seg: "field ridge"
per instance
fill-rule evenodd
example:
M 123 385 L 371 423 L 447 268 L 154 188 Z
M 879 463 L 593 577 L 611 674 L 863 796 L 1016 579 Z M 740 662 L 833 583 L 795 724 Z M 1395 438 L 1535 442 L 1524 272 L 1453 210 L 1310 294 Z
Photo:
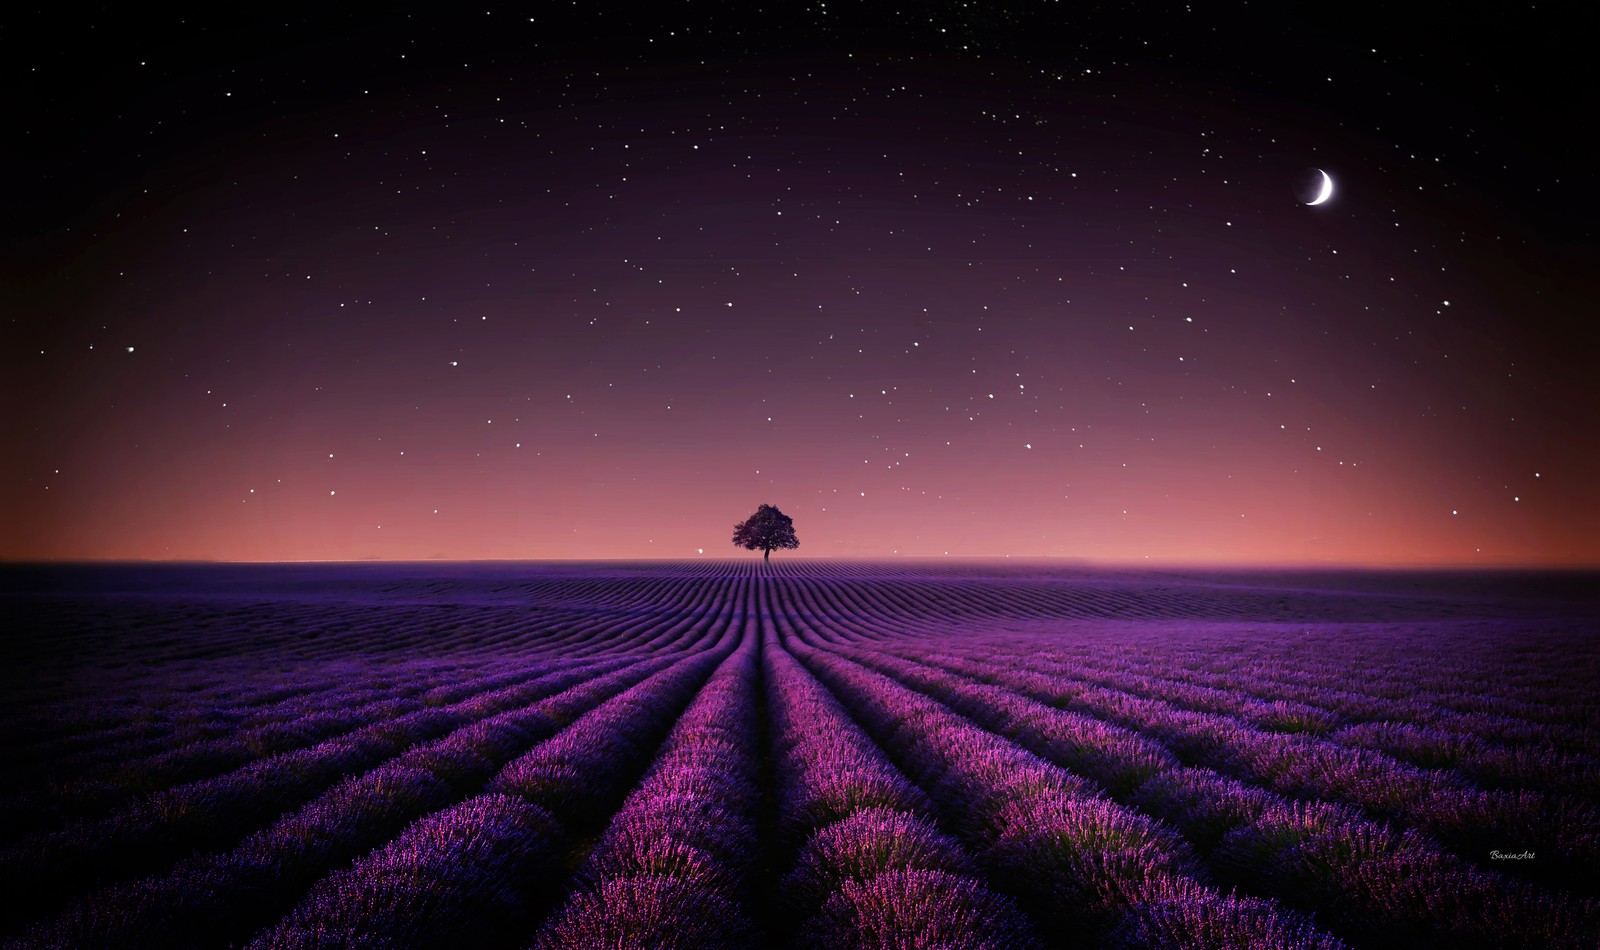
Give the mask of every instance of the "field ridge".
M 463 941 L 482 947 L 1244 947 L 1590 947 L 1600 944 L 1600 894 L 1588 873 L 1600 854 L 1600 577 L 1567 573 L 1125 570 L 1066 563 L 694 558 L 651 562 L 0 567 L 0 643 L 5 651 L 0 734 L 0 939 L 6 947 L 424 947 Z

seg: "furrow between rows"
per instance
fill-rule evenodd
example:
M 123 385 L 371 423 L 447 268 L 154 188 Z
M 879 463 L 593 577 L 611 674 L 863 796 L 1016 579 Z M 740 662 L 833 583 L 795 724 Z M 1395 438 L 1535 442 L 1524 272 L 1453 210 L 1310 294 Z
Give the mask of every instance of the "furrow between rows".
M 1287 947 L 1336 947 L 1344 945 L 1307 919 L 1268 900 L 1224 894 L 1202 882 L 1206 874 L 1184 839 L 1160 822 L 1106 800 L 1090 783 L 976 726 L 943 705 L 847 659 L 795 639 L 785 645 L 852 710 L 880 746 L 925 787 L 933 788 L 936 801 L 955 819 L 962 838 L 1009 887 L 1026 896 L 1028 908 L 1054 936 L 1076 935 L 1091 942 L 1136 939 L 1146 944 L 1227 947 L 1257 940 Z
M 1039 942 L 1033 926 L 1009 895 L 993 891 L 966 850 L 939 827 L 933 802 L 898 770 L 829 692 L 780 645 L 794 634 L 788 611 L 764 611 L 764 648 L 778 797 L 776 864 L 785 871 L 781 889 L 782 932 L 791 934 L 794 947 L 848 948 L 860 946 L 863 939 L 898 940 L 908 945 L 953 948 L 1030 948 Z
M 1072 690 L 1070 681 L 1047 678 L 1016 682 L 1020 677 L 1002 668 L 951 658 L 941 663 L 947 670 L 1016 689 L 1017 694 L 1125 727 L 1160 743 L 1186 763 L 1259 784 L 1288 798 L 1345 803 L 1436 837 L 1461 858 L 1476 864 L 1490 860 L 1492 851 L 1532 848 L 1546 852 L 1548 860 L 1525 874 L 1559 888 L 1583 882 L 1582 868 L 1592 865 L 1600 849 L 1600 821 L 1584 802 L 1530 792 L 1484 791 L 1453 781 L 1441 773 L 1410 767 L 1373 751 L 1343 747 L 1317 737 L 1260 731 L 1226 717 L 1178 709 L 1164 702 L 1111 690 Z

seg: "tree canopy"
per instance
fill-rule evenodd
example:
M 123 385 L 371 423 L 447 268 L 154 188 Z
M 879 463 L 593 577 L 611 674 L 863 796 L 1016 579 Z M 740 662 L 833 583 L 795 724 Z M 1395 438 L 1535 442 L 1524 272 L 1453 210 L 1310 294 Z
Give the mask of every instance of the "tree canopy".
M 751 550 L 760 549 L 764 551 L 764 560 L 770 559 L 771 549 L 796 549 L 799 545 L 791 519 L 774 506 L 762 504 L 754 514 L 744 521 L 734 525 L 733 544 Z

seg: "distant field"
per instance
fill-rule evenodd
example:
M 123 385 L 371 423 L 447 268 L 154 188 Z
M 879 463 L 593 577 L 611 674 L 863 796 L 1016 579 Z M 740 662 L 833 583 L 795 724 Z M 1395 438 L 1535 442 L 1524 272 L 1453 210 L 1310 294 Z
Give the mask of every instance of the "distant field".
M 1600 947 L 1600 578 L 1593 575 L 1115 571 L 1040 563 L 753 559 L 643 563 L 0 567 L 0 931 L 9 946 L 74 947 L 1219 947 Z

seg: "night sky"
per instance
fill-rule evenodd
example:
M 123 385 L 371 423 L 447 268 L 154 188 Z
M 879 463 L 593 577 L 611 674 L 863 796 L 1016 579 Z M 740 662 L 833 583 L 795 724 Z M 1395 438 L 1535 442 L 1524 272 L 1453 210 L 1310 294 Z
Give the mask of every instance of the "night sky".
M 696 3 L 483 5 L 359 15 L 345 5 L 47 7 L 0 14 L 7 102 L 0 311 L 5 333 L 0 559 L 729 558 L 732 525 L 768 502 L 794 517 L 802 557 L 1006 556 L 1264 564 L 1593 565 L 1600 562 L 1596 301 L 1600 299 L 1592 116 L 1600 112 L 1588 4 L 1418 7 L 1014 3 Z M 1312 207 L 1301 189 L 1317 168 L 1333 178 L 1333 197 Z

